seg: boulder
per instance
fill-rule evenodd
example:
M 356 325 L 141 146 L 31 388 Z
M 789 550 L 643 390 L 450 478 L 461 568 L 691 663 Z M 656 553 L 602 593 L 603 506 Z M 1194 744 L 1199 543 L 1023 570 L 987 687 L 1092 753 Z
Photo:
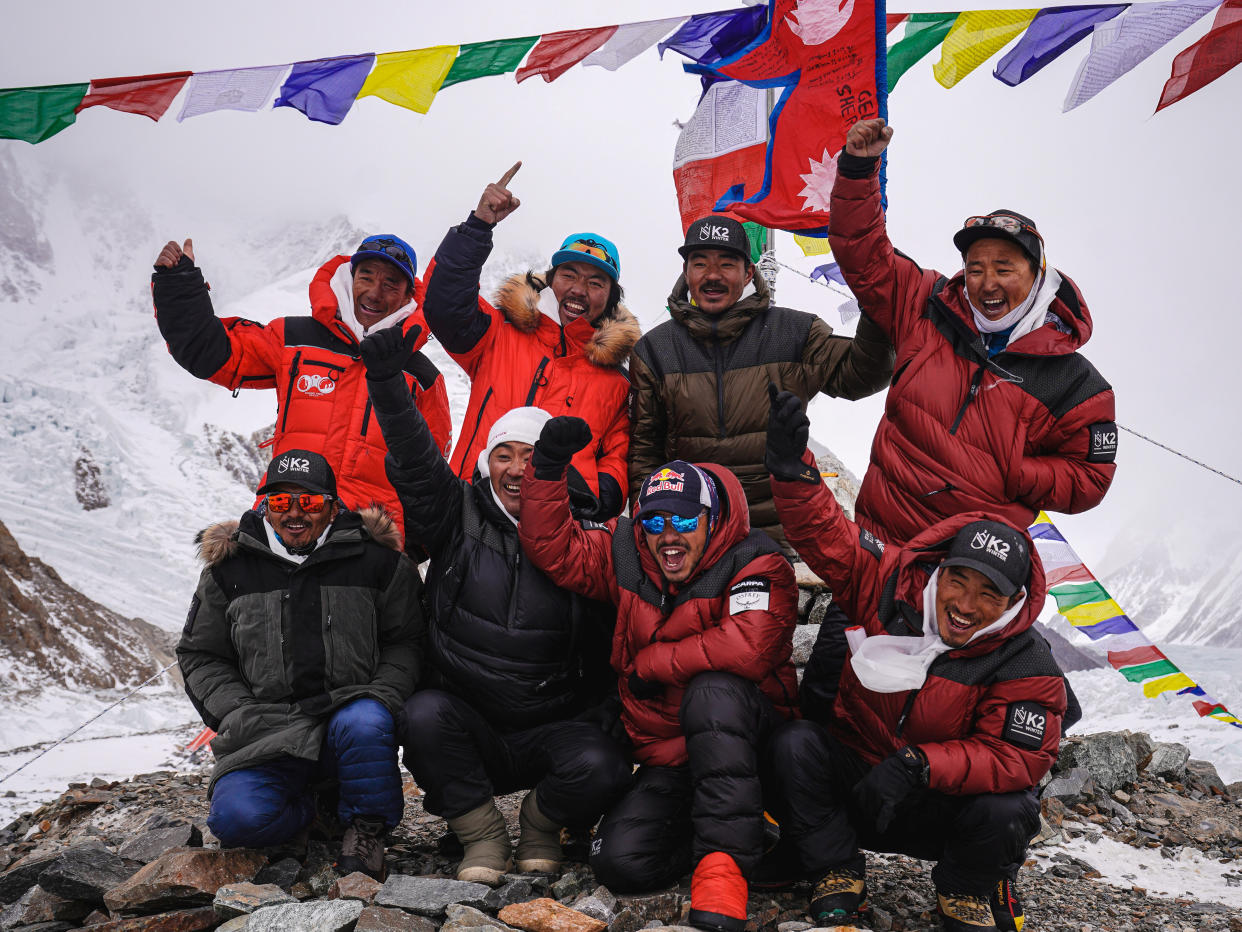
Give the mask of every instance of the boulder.
M 116 920 L 86 927 L 92 932 L 196 932 L 215 928 L 219 922 L 219 918 L 210 906 Z
M 1188 779 L 1192 779 L 1203 785 L 1209 790 L 1215 790 L 1222 794 L 1225 794 L 1225 785 L 1213 764 L 1207 761 L 1197 760 L 1192 759 L 1187 762 L 1186 770 Z
M 239 915 L 250 914 L 265 906 L 297 902 L 295 899 L 275 884 L 256 884 L 251 881 L 220 886 L 215 894 L 212 905 L 218 915 L 223 919 L 228 919 Z
M 425 917 L 414 915 L 399 909 L 372 906 L 364 907 L 353 932 L 436 932 L 436 925 Z
M 1051 779 L 1041 791 L 1041 798 L 1068 801 L 1091 795 L 1094 791 L 1094 781 L 1090 772 L 1085 767 L 1075 767 Z
M 145 864 L 155 860 L 168 851 L 178 848 L 202 846 L 202 835 L 198 827 L 189 822 L 145 831 L 125 843 L 117 852 L 120 857 Z
M 1102 732 L 1064 742 L 1057 762 L 1058 771 L 1065 771 L 1080 767 L 1088 770 L 1098 789 L 1107 793 L 1133 783 L 1138 777 L 1137 763 L 1139 759 L 1126 734 L 1118 732 Z
M 1187 762 L 1189 758 L 1189 749 L 1179 743 L 1157 743 L 1144 763 L 1142 768 L 1147 774 L 1177 782 L 1181 782 L 1185 775 Z
M 247 849 L 213 850 L 190 849 L 166 853 L 105 894 L 104 901 L 111 913 L 129 912 L 152 913 L 172 907 L 210 903 L 222 885 L 251 881 L 267 860 L 260 852 Z
M 363 872 L 353 872 L 333 882 L 328 889 L 327 896 L 331 899 L 349 899 L 358 900 L 366 904 L 372 903 L 383 885 Z
M 475 908 L 459 904 L 450 904 L 445 910 L 446 922 L 440 927 L 440 932 L 464 932 L 468 929 L 500 930 L 498 932 L 511 932 L 510 927 L 497 919 L 486 914 Z
M 0 931 L 42 922 L 81 920 L 93 910 L 91 904 L 62 897 L 47 891 L 40 886 L 36 885 L 27 890 L 16 902 L 0 910 Z
M 512 904 L 501 910 L 498 916 L 502 922 L 526 932 L 606 932 L 607 923 L 572 908 L 550 898 L 545 897 L 523 903 Z
M 267 906 L 251 914 L 245 932 L 320 932 L 347 932 L 354 929 L 364 908 L 361 902 L 354 900 L 328 900 L 312 902 Z
M 440 878 L 394 875 L 389 877 L 377 895 L 375 905 L 395 907 L 433 918 L 442 916 L 450 904 L 459 903 L 476 907 L 484 907 L 485 899 L 491 888 L 486 885 Z
M 84 901 L 96 905 L 104 903 L 104 893 L 131 877 L 137 865 L 133 862 L 127 862 L 97 841 L 70 847 L 40 874 L 39 885 L 50 892 L 67 899 Z

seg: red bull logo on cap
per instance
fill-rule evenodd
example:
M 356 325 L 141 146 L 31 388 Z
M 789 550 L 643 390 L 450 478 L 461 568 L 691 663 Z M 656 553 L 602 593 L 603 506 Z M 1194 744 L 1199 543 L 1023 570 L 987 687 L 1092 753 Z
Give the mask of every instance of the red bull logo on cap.
M 685 475 L 666 467 L 653 474 L 649 479 L 645 495 L 665 491 L 680 492 L 684 490 Z

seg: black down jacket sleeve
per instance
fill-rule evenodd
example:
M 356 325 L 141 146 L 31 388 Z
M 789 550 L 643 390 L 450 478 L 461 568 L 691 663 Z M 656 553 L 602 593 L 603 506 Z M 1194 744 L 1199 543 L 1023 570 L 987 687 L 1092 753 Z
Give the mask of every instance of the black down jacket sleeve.
M 472 212 L 465 222 L 450 229 L 437 249 L 434 267 L 428 281 L 423 306 L 424 315 L 432 332 L 451 354 L 468 353 L 484 336 L 492 322 L 492 317 L 479 309 L 480 272 L 492 248 L 492 225 L 480 220 Z
M 459 520 L 465 483 L 456 477 L 443 456 L 424 418 L 413 403 L 403 376 L 398 374 L 382 380 L 366 379 L 373 410 L 389 451 L 385 461 L 386 473 L 401 502 L 407 541 L 419 545 L 433 558 L 448 543 Z
M 184 254 L 174 268 L 157 267 L 152 276 L 152 296 L 159 330 L 176 362 L 197 378 L 207 379 L 219 370 L 230 358 L 232 350 L 224 325 L 215 315 L 208 289 L 201 272 Z

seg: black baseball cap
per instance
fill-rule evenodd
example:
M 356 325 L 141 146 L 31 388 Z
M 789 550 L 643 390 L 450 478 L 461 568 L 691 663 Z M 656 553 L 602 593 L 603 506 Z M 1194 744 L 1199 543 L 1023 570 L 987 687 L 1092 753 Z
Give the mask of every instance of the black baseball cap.
M 275 457 L 269 465 L 263 485 L 257 490 L 257 494 L 265 494 L 275 486 L 285 484 L 296 485 L 310 492 L 325 494 L 337 498 L 337 487 L 334 473 L 327 461 L 322 455 L 311 451 L 295 449 L 286 451 Z
M 981 239 L 994 238 L 1007 240 L 1015 244 L 1038 265 L 1043 266 L 1043 242 L 1034 222 L 1029 217 L 1008 209 L 998 209 L 988 214 L 969 217 L 953 238 L 953 243 L 964 259 L 969 246 Z
M 677 460 L 666 464 L 650 474 L 644 482 L 638 501 L 637 514 L 646 515 L 656 511 L 665 511 L 683 518 L 692 518 L 707 510 L 712 521 L 720 514 L 719 496 L 714 481 L 705 471 L 687 461 Z
M 729 217 L 717 215 L 710 215 L 693 222 L 687 230 L 685 244 L 677 250 L 683 259 L 688 258 L 691 251 L 698 249 L 719 249 L 734 252 L 749 261 L 751 254 L 750 241 L 741 223 Z
M 1006 598 L 1027 584 L 1030 573 L 1030 557 L 1028 541 L 1024 534 L 1005 523 L 988 520 L 979 520 L 966 525 L 954 536 L 945 559 L 941 562 L 941 566 L 960 566 L 976 570 L 988 578 Z

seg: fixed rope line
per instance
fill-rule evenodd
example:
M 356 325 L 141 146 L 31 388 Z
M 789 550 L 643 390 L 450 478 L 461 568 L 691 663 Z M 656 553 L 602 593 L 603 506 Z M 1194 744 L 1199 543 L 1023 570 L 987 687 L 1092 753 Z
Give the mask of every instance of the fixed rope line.
M 0 783 L 3 783 L 54 749 L 113 709 L 134 696 L 143 688 L 161 676 L 178 663 L 173 661 L 134 688 L 131 692 L 117 700 L 46 748 L 15 769 L 0 777 Z
M 1150 443 L 1187 461 L 1242 486 L 1241 479 L 1196 459 L 1184 453 L 1130 428 L 1117 424 L 1118 428 Z M 853 297 L 850 293 L 824 280 L 816 279 L 802 271 L 777 260 L 773 259 L 775 264 L 804 278 L 815 284 L 822 285 L 844 296 Z

